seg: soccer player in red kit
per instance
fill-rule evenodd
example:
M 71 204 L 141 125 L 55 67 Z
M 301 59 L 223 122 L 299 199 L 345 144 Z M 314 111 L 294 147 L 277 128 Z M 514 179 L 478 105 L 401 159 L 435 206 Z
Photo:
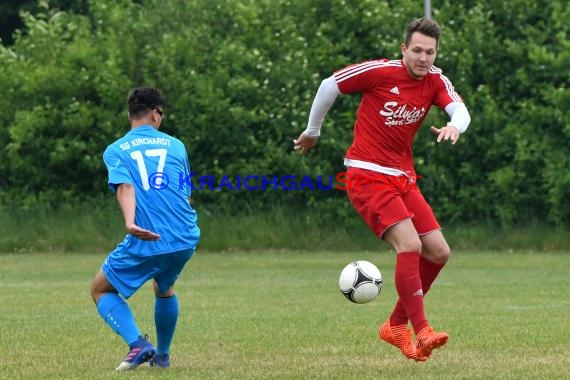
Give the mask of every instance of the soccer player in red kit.
M 439 68 L 433 66 L 438 51 L 440 28 L 436 22 L 426 17 L 411 21 L 407 28 L 404 41 L 401 46 L 402 60 L 374 60 L 348 66 L 322 81 L 311 107 L 307 128 L 294 142 L 294 149 L 304 154 L 316 145 L 324 118 L 339 94 L 362 93 L 362 99 L 358 109 L 354 129 L 354 139 L 345 156 L 347 195 L 353 206 L 374 233 L 393 247 L 396 252 L 395 285 L 399 298 L 391 315 L 379 328 L 379 335 L 381 339 L 399 348 L 406 357 L 419 361 L 426 361 L 433 350 L 446 344 L 449 336 L 444 332 L 435 332 L 429 324 L 424 311 L 424 297 L 450 256 L 450 250 L 434 213 L 417 186 L 412 153 L 413 139 L 432 105 L 445 109 L 451 120 L 442 128 L 430 127 L 438 142 L 449 141 L 454 145 L 470 123 L 470 115 L 460 96 L 456 93 L 452 84 Z M 407 322 L 410 322 L 416 335 L 415 344 Z

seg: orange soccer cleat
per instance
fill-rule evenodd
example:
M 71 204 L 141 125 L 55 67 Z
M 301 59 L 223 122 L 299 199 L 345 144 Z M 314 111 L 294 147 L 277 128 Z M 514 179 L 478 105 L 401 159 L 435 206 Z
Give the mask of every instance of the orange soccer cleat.
M 381 326 L 379 330 L 379 335 L 380 339 L 400 349 L 403 354 L 408 358 L 418 361 L 425 361 L 427 358 L 417 355 L 417 350 L 412 340 L 412 333 L 410 329 L 408 329 L 406 325 L 391 326 L 389 320 L 386 320 Z
M 420 331 L 416 338 L 416 349 L 417 355 L 425 358 L 426 359 L 430 356 L 434 348 L 435 349 L 444 346 L 447 342 L 449 337 L 447 333 L 443 332 L 435 332 L 429 325 Z

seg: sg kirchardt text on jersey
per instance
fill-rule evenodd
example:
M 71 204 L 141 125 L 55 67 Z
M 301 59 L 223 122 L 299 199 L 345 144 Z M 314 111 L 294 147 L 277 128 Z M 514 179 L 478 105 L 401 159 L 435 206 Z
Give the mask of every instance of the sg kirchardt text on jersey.
M 132 147 L 136 147 L 142 145 L 161 145 L 170 147 L 171 143 L 170 139 L 164 138 L 156 138 L 137 138 L 133 139 L 129 142 L 126 142 L 120 145 L 121 150 L 125 151 L 131 149 Z

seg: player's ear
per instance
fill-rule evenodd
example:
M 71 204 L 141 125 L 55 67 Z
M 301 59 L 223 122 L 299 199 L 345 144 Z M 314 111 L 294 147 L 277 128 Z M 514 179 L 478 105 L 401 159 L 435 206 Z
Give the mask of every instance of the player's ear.
M 131 117 L 130 112 L 127 112 L 127 117 L 129 122 L 131 122 Z

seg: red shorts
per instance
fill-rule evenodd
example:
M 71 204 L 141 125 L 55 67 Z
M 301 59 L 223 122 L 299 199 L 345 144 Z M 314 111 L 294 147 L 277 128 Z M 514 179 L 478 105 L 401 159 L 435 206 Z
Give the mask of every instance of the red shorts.
M 353 206 L 373 232 L 380 238 L 389 227 L 402 221 L 410 218 L 419 235 L 423 235 L 441 228 L 431 208 L 423 196 L 415 181 L 410 181 L 406 176 L 393 176 L 364 169 L 349 167 L 346 173 L 346 189 L 348 197 Z

